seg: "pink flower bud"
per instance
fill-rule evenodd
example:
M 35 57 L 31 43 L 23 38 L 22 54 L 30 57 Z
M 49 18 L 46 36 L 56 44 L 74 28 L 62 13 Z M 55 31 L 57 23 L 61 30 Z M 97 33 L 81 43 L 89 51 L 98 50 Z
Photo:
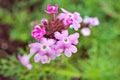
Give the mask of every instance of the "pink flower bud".
M 56 6 L 50 6 L 52 5 L 48 4 L 47 9 L 45 12 L 49 14 L 54 14 L 58 12 L 58 4 L 54 5 Z
M 33 37 L 37 40 L 40 40 L 46 33 L 45 28 L 43 26 L 42 28 L 38 25 L 34 27 L 36 28 L 33 30 L 32 31 L 32 35 L 31 33 L 32 37 Z
M 48 20 L 44 18 L 41 20 L 41 23 L 43 26 L 48 24 Z

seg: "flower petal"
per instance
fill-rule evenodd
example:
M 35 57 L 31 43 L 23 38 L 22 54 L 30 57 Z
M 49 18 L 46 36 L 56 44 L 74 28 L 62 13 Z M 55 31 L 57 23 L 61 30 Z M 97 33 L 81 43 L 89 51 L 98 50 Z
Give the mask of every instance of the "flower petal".
M 47 56 L 45 55 L 41 57 L 41 63 L 45 64 L 45 63 L 49 62 L 49 60 Z
M 35 62 L 39 62 L 41 58 L 41 56 L 38 52 L 34 57 L 34 60 Z
M 84 36 L 88 36 L 92 33 L 91 32 L 89 28 L 83 28 L 82 27 L 81 32 L 83 35 Z
M 65 37 L 63 38 L 68 37 L 68 30 L 64 30 L 63 29 L 62 34 L 62 35 Z
M 79 23 L 76 21 L 74 21 L 73 26 L 74 30 L 76 30 L 77 32 L 78 28 L 80 28 L 80 23 Z
M 61 9 L 64 13 L 68 13 L 68 11 L 62 8 Z
M 37 43 L 32 43 L 28 45 L 30 48 L 35 47 L 39 47 L 40 45 L 40 43 L 36 42 Z
M 55 40 L 53 39 L 48 39 L 47 43 L 45 43 L 49 46 L 53 45 L 55 42 Z
M 63 20 L 65 18 L 66 14 L 64 13 L 60 13 L 57 17 L 59 20 Z
M 61 56 L 61 55 L 63 51 L 63 49 L 57 49 L 56 52 L 56 56 Z
M 75 33 L 71 35 L 70 34 L 69 39 L 71 43 L 76 45 L 77 44 L 78 44 L 79 33 Z
M 32 69 L 32 65 L 31 64 L 27 64 L 29 65 L 26 65 L 27 69 L 31 70 Z
M 66 48 L 64 52 L 67 57 L 71 57 L 72 54 L 70 49 L 67 48 L 67 50 Z
M 72 45 L 70 48 L 71 52 L 76 53 L 77 51 L 77 50 L 76 46 Z
M 55 38 L 59 40 L 63 39 L 63 36 L 59 33 L 61 32 L 55 32 L 54 35 Z

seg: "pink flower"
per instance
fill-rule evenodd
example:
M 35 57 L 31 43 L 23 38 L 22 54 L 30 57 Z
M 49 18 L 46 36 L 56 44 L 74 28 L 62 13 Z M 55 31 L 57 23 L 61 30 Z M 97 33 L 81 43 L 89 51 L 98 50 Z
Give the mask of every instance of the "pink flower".
M 89 36 L 91 32 L 89 28 L 83 28 L 82 27 L 81 32 L 83 35 L 84 36 Z
M 32 31 L 32 35 L 31 33 L 32 37 L 33 37 L 37 40 L 40 40 L 46 33 L 45 28 L 43 26 L 42 28 L 38 25 L 34 27 L 36 28 L 33 30 Z
M 18 55 L 18 59 L 20 60 L 21 64 L 28 68 L 29 70 L 32 69 L 32 66 L 29 62 L 31 55 L 27 55 L 25 54 L 22 56 Z
M 71 13 L 62 8 L 60 9 L 64 12 L 62 13 L 60 13 L 57 17 L 58 19 L 63 20 L 63 22 L 65 26 L 68 25 L 73 25 L 74 30 L 76 30 L 77 31 L 79 27 L 80 29 L 80 24 L 82 21 L 82 19 L 79 13 L 77 12 Z
M 42 55 L 44 55 L 48 56 L 49 60 L 54 60 L 56 57 L 55 51 L 54 51 L 53 47 L 55 44 L 55 40 L 53 39 L 42 38 L 40 42 L 41 46 L 40 53 L 42 53 Z
M 53 39 L 41 38 L 40 43 L 33 43 L 29 45 L 30 49 L 31 54 L 32 53 L 36 53 L 35 57 L 34 58 L 35 62 L 40 62 L 44 64 L 45 63 L 49 63 L 50 61 L 55 59 L 56 57 L 56 55 L 53 47 L 55 43 L 55 40 Z M 46 59 L 46 57 L 47 57 L 47 58 Z
M 99 21 L 97 17 L 93 18 L 86 16 L 83 21 L 85 23 L 90 25 L 88 26 L 95 26 L 99 25 Z
M 65 54 L 68 58 L 69 57 L 73 54 L 71 53 L 76 53 L 77 52 L 77 48 L 73 45 L 79 44 L 78 43 L 79 34 L 78 33 L 74 33 L 74 34 L 68 36 L 68 32 L 69 31 L 66 30 L 62 31 L 62 33 L 56 32 L 55 33 L 55 38 L 59 40 L 57 41 L 56 45 L 56 49 L 55 47 L 57 54 L 57 56 L 60 56 L 63 50 Z
M 54 5 L 56 6 L 50 6 L 52 5 L 48 4 L 47 9 L 45 12 L 49 14 L 54 14 L 58 12 L 58 4 Z

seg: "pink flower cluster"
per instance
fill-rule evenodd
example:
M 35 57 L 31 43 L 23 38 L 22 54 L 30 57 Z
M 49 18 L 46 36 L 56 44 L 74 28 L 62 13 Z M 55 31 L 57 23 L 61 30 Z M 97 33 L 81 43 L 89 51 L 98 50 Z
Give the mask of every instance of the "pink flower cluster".
M 39 62 L 43 64 L 48 63 L 50 63 L 50 61 L 55 60 L 55 59 L 63 54 L 68 57 L 71 57 L 73 53 L 77 53 L 78 50 L 76 46 L 79 42 L 78 40 L 80 35 L 80 32 L 76 32 L 76 31 L 81 30 L 81 34 L 82 32 L 83 36 L 87 36 L 90 35 L 90 29 L 92 26 L 96 26 L 99 25 L 99 20 L 96 18 L 85 17 L 83 20 L 82 18 L 78 12 L 76 12 L 72 13 L 62 8 L 61 7 L 62 13 L 59 13 L 58 16 L 55 17 L 55 14 L 58 13 L 58 4 L 54 5 L 56 6 L 50 6 L 52 5 L 48 4 L 47 9 L 45 12 L 51 15 L 52 15 L 52 17 L 50 21 L 46 19 L 42 19 L 39 23 L 35 23 L 33 26 L 34 28 L 31 33 L 31 35 L 36 41 L 36 42 L 29 44 L 30 50 L 30 54 L 25 54 L 22 56 L 19 55 L 18 57 L 21 63 L 29 69 L 33 68 L 32 67 L 32 65 L 30 63 L 30 59 L 33 55 L 34 57 L 34 62 Z M 71 34 L 69 33 L 68 28 L 73 28 L 75 31 L 75 33 Z

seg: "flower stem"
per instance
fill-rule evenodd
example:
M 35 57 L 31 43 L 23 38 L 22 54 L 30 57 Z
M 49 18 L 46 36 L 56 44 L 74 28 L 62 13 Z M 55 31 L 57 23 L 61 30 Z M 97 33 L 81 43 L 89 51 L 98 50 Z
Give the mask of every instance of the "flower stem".
M 56 15 L 52 14 L 52 24 L 54 24 L 54 16 Z

